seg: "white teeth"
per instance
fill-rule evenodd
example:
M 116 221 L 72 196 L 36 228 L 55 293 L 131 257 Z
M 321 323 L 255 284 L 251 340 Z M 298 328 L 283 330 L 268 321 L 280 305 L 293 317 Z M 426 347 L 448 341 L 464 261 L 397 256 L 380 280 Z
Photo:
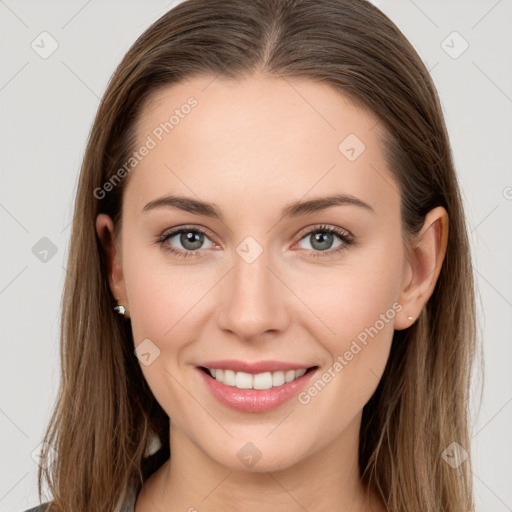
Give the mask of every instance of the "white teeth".
M 279 386 L 285 383 L 285 379 L 284 372 L 282 371 L 277 371 L 272 373 L 272 386 L 274 387 Z
M 237 388 L 244 389 L 248 389 L 252 388 L 253 383 L 252 380 L 252 375 L 248 373 L 242 372 L 236 372 L 235 381 L 235 385 Z
M 288 383 L 294 380 L 295 376 L 295 372 L 294 370 L 290 370 L 285 373 L 285 382 Z
M 252 374 L 244 372 L 235 372 L 232 370 L 212 369 L 208 368 L 212 377 L 226 385 L 236 387 L 240 389 L 255 389 L 262 390 L 269 389 L 273 387 L 277 387 L 301 377 L 306 373 L 306 369 L 270 372 L 266 372 L 258 374 Z
M 269 389 L 273 387 L 273 380 L 271 372 L 264 372 L 266 373 L 257 374 L 253 376 L 253 383 L 252 387 L 255 389 Z
M 224 370 L 224 376 L 223 380 L 224 384 L 231 386 L 236 386 L 235 373 L 234 371 L 230 370 Z

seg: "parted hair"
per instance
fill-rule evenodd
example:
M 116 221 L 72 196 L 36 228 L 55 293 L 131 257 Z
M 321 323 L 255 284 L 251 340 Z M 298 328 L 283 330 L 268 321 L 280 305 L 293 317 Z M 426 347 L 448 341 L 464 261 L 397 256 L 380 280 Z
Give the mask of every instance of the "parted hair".
M 94 226 L 98 214 L 105 213 L 113 218 L 117 234 L 120 229 L 124 179 L 101 199 L 93 192 L 111 179 L 135 149 L 136 125 L 144 106 L 156 91 L 194 77 L 207 76 L 236 80 L 256 75 L 274 78 L 303 78 L 332 86 L 357 106 L 376 115 L 384 128 L 382 146 L 388 167 L 401 194 L 401 220 L 404 240 L 410 240 L 422 227 L 426 214 L 436 206 L 443 206 L 449 215 L 449 231 L 446 255 L 434 291 L 413 326 L 394 333 L 389 359 L 375 393 L 364 407 L 360 433 L 359 458 L 360 478 L 370 487 L 377 490 L 390 512 L 465 512 L 474 510 L 470 458 L 454 469 L 441 457 L 444 450 L 454 441 L 470 453 L 469 416 L 470 382 L 477 344 L 473 271 L 464 210 L 441 106 L 432 78 L 413 46 L 387 16 L 367 0 L 185 0 L 160 17 L 132 45 L 109 80 L 91 129 L 78 180 L 62 306 L 60 347 L 61 379 L 56 403 L 47 429 L 39 476 L 39 497 L 43 500 L 43 481 L 52 495 L 52 512 L 109 512 L 117 510 L 129 485 L 140 485 L 169 458 L 169 419 L 148 388 L 137 359 L 130 324 L 113 311 L 115 301 L 108 284 L 107 260 Z M 145 456 L 148 443 L 156 433 L 162 445 L 152 456 Z

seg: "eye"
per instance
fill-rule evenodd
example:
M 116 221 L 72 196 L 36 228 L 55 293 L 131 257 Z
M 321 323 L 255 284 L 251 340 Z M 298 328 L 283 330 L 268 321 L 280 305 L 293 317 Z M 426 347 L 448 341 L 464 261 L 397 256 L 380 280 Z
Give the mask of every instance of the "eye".
M 182 227 L 163 234 L 158 238 L 157 242 L 161 244 L 162 248 L 167 251 L 174 254 L 179 257 L 194 257 L 198 256 L 201 249 L 206 249 L 203 246 L 205 239 L 209 240 L 204 231 L 195 227 Z M 180 244 L 182 248 L 176 247 L 175 244 Z
M 299 243 L 305 240 L 311 247 L 311 257 L 320 257 L 329 256 L 342 250 L 355 243 L 355 238 L 343 229 L 322 225 L 306 232 L 299 242 Z M 334 243 L 337 237 L 340 241 L 333 250 L 332 248 Z
M 203 249 L 211 248 L 215 245 L 208 237 L 205 231 L 196 227 L 179 227 L 163 233 L 158 237 L 157 241 L 165 251 L 169 252 L 181 258 L 196 257 L 200 256 Z M 349 246 L 355 244 L 355 238 L 348 232 L 340 228 L 323 225 L 315 227 L 304 233 L 298 243 L 305 241 L 309 243 L 312 248 L 307 248 L 310 252 L 310 256 L 315 258 L 322 257 L 326 257 L 345 249 Z M 211 242 L 209 247 L 204 247 L 205 239 Z M 334 248 L 332 248 L 336 238 L 340 241 Z M 181 248 L 175 246 L 181 244 Z

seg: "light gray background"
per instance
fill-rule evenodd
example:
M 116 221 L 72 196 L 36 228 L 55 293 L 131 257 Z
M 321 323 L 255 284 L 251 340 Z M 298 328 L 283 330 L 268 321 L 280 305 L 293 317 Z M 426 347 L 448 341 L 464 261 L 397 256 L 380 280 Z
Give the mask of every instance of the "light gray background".
M 1 436 L 0 511 L 20 511 L 37 504 L 36 482 L 37 464 L 31 456 L 40 443 L 56 394 L 59 375 L 58 345 L 60 301 L 69 242 L 71 214 L 78 172 L 92 120 L 110 75 L 136 37 L 174 4 L 162 1 L 0 1 L 0 39 L 3 56 L 0 64 L 1 174 L 0 209 L 2 259 L 0 268 L 1 360 L 0 428 Z M 476 377 L 473 395 L 473 446 L 474 472 L 478 510 L 489 512 L 512 511 L 511 461 L 512 391 L 512 337 L 512 245 L 511 238 L 512 188 L 512 0 L 455 1 L 451 0 L 374 0 L 409 38 L 432 73 L 443 105 L 470 226 L 480 304 L 478 319 L 482 334 L 485 357 L 485 377 L 481 407 L 477 415 L 482 381 Z M 59 43 L 56 51 L 45 60 L 30 47 L 33 41 L 49 50 L 50 40 L 40 43 L 43 30 Z M 34 254 L 32 248 L 45 236 L 56 246 L 56 254 Z M 465 42 L 452 32 L 457 31 L 470 46 L 455 59 Z

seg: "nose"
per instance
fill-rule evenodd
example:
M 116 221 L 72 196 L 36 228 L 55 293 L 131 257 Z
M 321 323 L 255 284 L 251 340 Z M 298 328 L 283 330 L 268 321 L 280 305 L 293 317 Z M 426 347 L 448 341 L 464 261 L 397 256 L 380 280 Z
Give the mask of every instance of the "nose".
M 233 268 L 224 278 L 220 291 L 221 296 L 216 314 L 218 327 L 226 332 L 230 332 L 242 340 L 253 341 L 271 334 L 275 336 L 286 329 L 290 321 L 289 306 L 292 293 L 283 283 L 274 269 L 265 251 L 255 261 L 249 262 L 236 255 Z

